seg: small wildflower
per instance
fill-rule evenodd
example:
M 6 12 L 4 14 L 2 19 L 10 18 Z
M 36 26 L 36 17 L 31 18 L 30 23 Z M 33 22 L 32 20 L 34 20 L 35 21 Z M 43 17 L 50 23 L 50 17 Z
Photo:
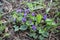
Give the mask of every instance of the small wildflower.
M 24 16 L 27 16 L 27 13 L 24 13 Z
M 36 30 L 36 26 L 34 25 L 32 25 L 32 29 L 35 30 Z
M 21 14 L 22 10 L 23 9 L 17 9 L 16 12 L 20 12 Z
M 26 22 L 26 18 L 22 18 L 22 22 Z
M 35 16 L 35 12 L 34 13 L 33 11 L 32 16 Z
M 43 17 L 43 18 L 45 21 L 47 17 L 46 13 Z
M 25 9 L 25 13 L 29 13 L 30 10 L 29 9 Z

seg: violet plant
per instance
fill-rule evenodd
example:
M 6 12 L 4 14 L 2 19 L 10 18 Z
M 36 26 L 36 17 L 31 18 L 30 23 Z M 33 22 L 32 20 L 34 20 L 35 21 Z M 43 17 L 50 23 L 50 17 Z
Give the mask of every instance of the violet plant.
M 35 39 L 44 40 L 44 38 L 48 38 L 49 37 L 49 31 L 56 31 L 56 29 L 58 25 L 58 23 L 55 22 L 55 18 L 49 18 L 47 17 L 49 14 L 48 13 L 50 11 L 50 9 L 46 9 L 46 4 L 43 3 L 42 0 L 39 0 L 40 2 L 36 2 L 34 1 L 34 2 L 26 2 L 25 3 L 24 2 L 22 4 L 23 4 L 25 5 L 28 6 L 28 9 L 26 8 L 21 9 L 21 8 L 14 10 L 11 15 L 12 15 L 12 17 L 13 18 L 12 21 L 11 20 L 9 22 L 11 21 L 13 25 L 13 28 L 16 33 L 16 31 L 25 31 L 28 30 L 29 31 L 27 35 Z M 0 21 L 0 34 L 4 30 L 6 25 L 2 25 L 3 23 L 2 21 Z M 46 12 L 45 12 L 47 14 L 43 15 L 43 13 L 37 12 L 38 10 L 41 10 L 41 9 L 46 9 Z M 58 13 L 54 16 L 60 18 L 60 13 Z M 0 15 L 0 18 L 1 18 L 1 15 Z M 53 30 L 51 29 L 54 28 Z M 19 24 L 18 26 L 17 24 Z M 30 1 L 30 0 L 27 1 Z M 21 0 L 22 1 L 22 0 Z M 48 14 L 48 15 L 47 15 Z M 58 17 L 59 16 L 59 17 Z M 60 22 L 59 22 L 60 23 Z M 60 25 L 60 24 L 59 24 Z
M 55 26 L 56 29 L 56 26 L 55 26 L 57 24 L 54 22 L 54 19 L 47 18 L 47 14 L 43 15 L 39 13 L 38 14 L 34 10 L 33 11 L 29 10 L 30 8 L 29 9 L 24 9 L 24 12 L 21 12 L 21 10 L 18 10 L 18 12 L 17 11 L 15 11 L 16 13 L 13 14 L 13 15 L 16 15 L 16 20 L 17 22 L 21 23 L 19 27 L 18 30 L 21 30 L 22 31 L 22 30 L 25 31 L 25 30 L 29 29 L 29 34 L 28 35 L 32 37 L 35 38 L 35 39 L 38 38 L 40 40 L 44 39 L 45 37 L 48 37 L 49 34 L 49 32 L 47 31 L 52 30 L 50 28 L 54 27 Z M 42 20 L 44 20 L 44 23 L 46 23 L 45 27 L 43 28 L 43 25 L 41 23 Z M 42 39 L 39 38 L 42 37 Z M 33 7 L 32 5 L 31 7 Z M 34 34 L 33 36 L 32 34 Z M 16 28 L 15 28 L 16 31 Z M 19 14 L 17 15 L 17 14 Z M 39 26 L 39 25 L 41 25 Z M 39 31 L 37 32 L 37 31 Z M 37 33 L 39 33 L 37 34 Z M 42 34 L 40 35 L 40 34 Z M 19 13 L 18 13 L 19 12 Z M 29 34 L 30 34 L 30 35 Z M 36 37 L 35 36 L 36 36 Z
M 49 30 L 51 30 L 51 28 L 56 28 L 57 27 L 57 23 L 56 24 L 53 18 L 49 18 L 47 17 L 47 14 L 43 15 L 42 13 L 39 12 L 37 13 L 37 11 L 36 10 L 40 10 L 41 8 L 45 8 L 45 4 L 43 3 L 43 5 L 38 2 L 37 4 L 36 2 L 31 3 L 30 2 L 28 3 L 27 1 L 25 5 L 28 6 L 28 9 L 27 8 L 23 8 L 23 9 L 20 8 L 12 12 L 13 21 L 12 21 L 12 24 L 14 24 L 14 26 L 13 27 L 16 33 L 16 31 L 19 31 L 20 30 L 20 31 L 25 31 L 28 30 L 29 31 L 29 34 L 27 34 L 29 36 L 35 39 L 44 40 L 44 38 L 48 38 L 49 35 Z M 52 31 L 56 29 L 53 29 Z M 17 25 L 18 23 L 19 25 Z M 45 25 L 43 25 L 44 23 Z M 43 21 L 43 22 L 42 22 Z M 41 23 L 42 22 L 42 23 Z M 45 23 L 46 23 L 46 24 Z

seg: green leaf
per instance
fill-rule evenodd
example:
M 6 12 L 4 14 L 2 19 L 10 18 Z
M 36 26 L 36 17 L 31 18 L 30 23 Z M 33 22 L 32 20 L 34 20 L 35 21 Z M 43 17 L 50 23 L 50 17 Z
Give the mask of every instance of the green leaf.
M 30 19 L 32 19 L 34 22 L 36 19 L 36 17 L 31 15 L 28 15 Z
M 48 25 L 52 25 L 53 19 L 46 19 L 47 26 Z
M 38 38 L 40 39 L 38 40 L 44 40 L 44 38 L 41 34 Z
M 5 28 L 5 26 L 0 26 L 0 31 L 3 31 Z
M 47 22 L 52 22 L 54 20 L 52 19 L 47 18 L 46 21 Z
M 49 34 L 47 34 L 49 33 L 43 30 L 44 29 L 39 28 L 39 33 L 43 35 L 43 37 L 48 37 Z
M 47 15 L 50 10 L 50 8 L 47 8 L 46 11 Z
M 2 32 L 6 27 L 6 26 L 2 24 L 2 21 L 0 21 L 0 35 Z
M 35 10 L 40 9 L 45 7 L 43 6 L 36 6 L 36 8 L 35 6 L 33 10 Z
M 17 14 L 13 14 L 13 17 L 16 18 L 17 18 Z
M 44 31 L 49 31 L 51 28 L 51 26 L 46 26 L 44 29 Z
M 42 19 L 42 15 L 38 14 L 36 17 L 36 21 L 39 23 L 40 23 Z
M 14 27 L 14 31 L 18 31 L 19 30 L 18 26 L 14 25 L 16 26 L 12 26 Z
M 21 25 L 19 29 L 22 30 L 26 30 L 28 27 L 26 25 L 22 25 L 22 27 Z
M 0 31 L 0 34 L 2 34 L 2 31 Z
M 17 21 L 21 21 L 23 17 L 21 16 L 17 18 Z
M 56 26 L 58 25 L 54 22 L 52 21 L 54 20 L 46 20 L 47 25 Z
M 58 25 L 54 22 L 52 22 L 52 26 L 56 26 Z
M 44 30 L 40 27 L 38 27 L 37 29 L 41 35 L 41 33 L 44 33 Z
M 27 3 L 28 6 L 30 10 L 33 10 L 33 4 L 31 3 Z
M 0 39 L 1 40 L 2 40 L 1 36 Z
M 44 32 L 42 35 L 45 37 L 48 37 L 49 35 L 49 33 L 48 32 Z
M 0 13 L 3 13 L 3 6 L 2 8 L 3 3 L 0 2 Z
M 10 34 L 9 33 L 5 33 L 4 37 L 9 37 Z
M 29 36 L 35 38 L 35 40 L 38 36 L 37 37 L 36 33 L 30 33 Z
M 40 29 L 39 32 L 40 33 L 44 33 L 44 30 Z
M 52 25 L 52 22 L 47 22 L 47 25 Z
M 28 25 L 33 25 L 35 23 L 28 21 L 27 20 L 26 25 L 30 26 Z
M 2 21 L 0 21 L 0 25 L 2 25 Z
M 2 14 L 0 14 L 0 19 L 2 16 Z
M 12 14 L 16 14 L 18 12 L 14 11 L 13 10 Z

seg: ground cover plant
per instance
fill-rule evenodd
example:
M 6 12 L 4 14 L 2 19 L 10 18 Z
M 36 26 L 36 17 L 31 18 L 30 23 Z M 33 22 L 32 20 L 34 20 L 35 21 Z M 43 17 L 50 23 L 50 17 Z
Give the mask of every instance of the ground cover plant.
M 60 5 L 60 0 L 0 0 L 0 40 L 60 40 L 59 36 L 60 38 L 60 7 L 59 3 Z

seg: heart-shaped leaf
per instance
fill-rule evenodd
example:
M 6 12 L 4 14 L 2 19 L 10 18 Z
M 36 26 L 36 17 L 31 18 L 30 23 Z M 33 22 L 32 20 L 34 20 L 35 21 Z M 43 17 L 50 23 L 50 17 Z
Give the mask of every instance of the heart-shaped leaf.
M 16 26 L 12 26 L 14 27 L 14 31 L 18 31 L 19 30 L 18 26 L 14 25 Z
M 26 25 L 22 25 L 22 27 L 21 25 L 19 29 L 22 30 L 26 30 L 28 27 Z

